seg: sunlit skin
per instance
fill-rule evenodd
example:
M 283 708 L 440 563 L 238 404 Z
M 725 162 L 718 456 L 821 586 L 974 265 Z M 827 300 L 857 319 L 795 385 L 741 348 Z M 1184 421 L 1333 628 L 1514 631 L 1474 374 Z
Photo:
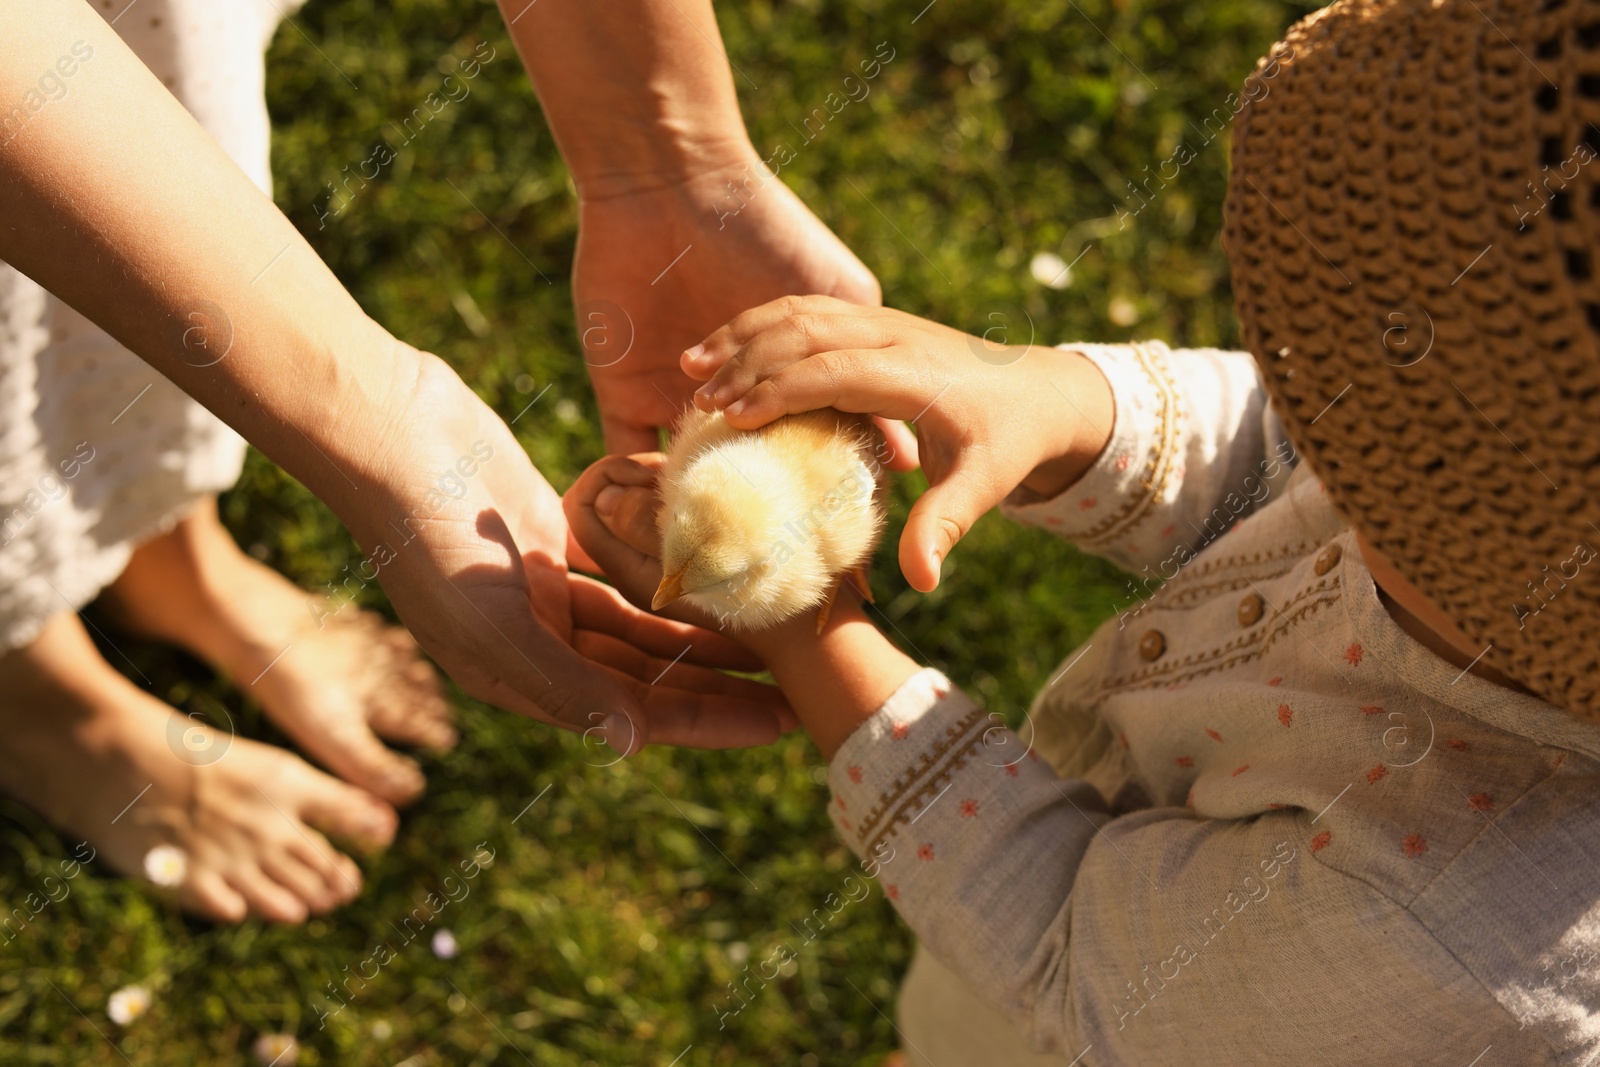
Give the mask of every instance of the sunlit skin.
M 1115 403 L 1105 379 L 1081 353 L 1036 348 L 998 354 L 980 339 L 894 310 L 854 308 L 839 301 L 813 297 L 781 300 L 745 313 L 684 354 L 685 369 L 706 383 L 695 397 L 702 410 L 723 410 L 731 426 L 752 430 L 786 414 L 826 406 L 883 416 L 916 419 L 921 454 L 931 487 L 916 503 L 901 538 L 900 562 L 908 581 L 921 590 L 935 587 L 942 559 L 974 522 L 1020 483 L 1044 498 L 1068 489 L 1105 449 L 1115 425 Z M 857 608 L 841 610 L 822 633 L 814 637 L 792 623 L 740 636 L 767 663 L 806 728 L 826 758 L 917 669 Z M 647 604 L 661 577 L 650 523 L 654 457 L 614 458 L 590 468 L 567 495 L 566 508 L 577 538 L 631 600 Z M 1390 613 L 1407 632 L 1448 661 L 1465 668 L 1482 651 L 1364 541 L 1361 547 Z M 1482 658 L 1470 669 L 1497 684 L 1509 683 Z
M 214 143 L 90 7 L 75 0 L 0 8 L 0 94 L 21 99 L 32 72 L 53 62 L 62 41 L 84 40 L 94 49 L 95 72 L 0 149 L 0 256 L 70 303 L 227 422 L 325 501 L 360 543 L 396 611 L 431 657 L 469 694 L 501 707 L 579 732 L 592 731 L 598 707 L 625 740 L 721 747 L 763 743 L 778 736 L 777 699 L 734 695 L 709 676 L 678 674 L 659 687 L 646 684 L 661 671 L 637 652 L 668 661 L 688 643 L 686 659 L 725 666 L 747 656 L 725 639 L 668 627 L 567 568 L 568 533 L 557 497 L 506 425 L 438 358 L 405 345 L 366 315 L 291 224 Z M 222 311 L 232 340 L 226 358 L 197 366 L 174 339 L 172 324 L 188 322 L 198 296 Z M 431 491 L 441 472 L 485 450 L 490 453 L 457 496 L 441 499 Z
M 740 639 L 761 657 L 787 695 L 801 723 L 825 759 L 831 759 L 841 744 L 920 666 L 888 641 L 853 598 L 841 598 L 824 632 L 815 634 L 809 616 L 766 630 L 740 634 Z M 609 459 L 590 468 L 568 494 L 567 504 L 577 537 L 629 597 L 647 603 L 660 581 L 659 542 L 653 520 L 657 497 L 651 480 L 659 455 Z M 1445 660 L 1464 668 L 1481 652 L 1419 590 L 1401 577 L 1385 559 L 1363 542 L 1363 556 L 1382 592 L 1384 606 L 1407 633 Z M 1484 662 L 1485 657 L 1472 666 L 1471 673 L 1495 683 L 1521 689 Z M 714 622 L 696 616 L 679 602 L 671 612 L 690 621 Z
M 20 100 L 69 47 L 94 67 L 0 144 L 0 257 L 51 290 L 204 404 L 325 501 L 353 533 L 375 578 L 424 648 L 472 696 L 631 749 L 650 742 L 722 747 L 769 743 L 794 721 L 777 692 L 708 668 L 755 666 L 750 654 L 725 638 L 654 617 L 567 568 L 570 539 L 558 498 L 502 421 L 442 361 L 404 345 L 362 311 L 284 216 L 220 150 L 97 14 L 80 0 L 46 0 L 0 9 L 0 98 Z M 548 54 L 529 54 L 583 196 L 577 288 L 626 302 L 640 336 L 681 338 L 598 381 L 609 437 L 647 432 L 685 402 L 693 383 L 676 368 L 677 350 L 741 308 L 787 291 L 820 291 L 876 301 L 874 278 L 781 184 L 745 215 L 750 225 L 691 259 L 654 290 L 647 283 L 682 249 L 677 234 L 699 231 L 726 178 L 751 158 L 707 0 L 645 0 L 625 15 L 606 5 L 507 5 L 520 44 L 531 30 Z M 138 778 L 145 758 L 169 761 L 149 771 L 151 809 L 182 802 L 190 768 L 148 739 L 173 713 L 119 685 L 69 615 L 42 638 L 5 658 L 7 713 L 30 717 L 35 754 L 55 752 L 39 766 L 76 767 L 63 754 L 93 755 L 69 717 L 38 717 L 38 706 L 78 706 L 102 749 Z M 368 728 L 387 715 L 386 736 L 430 745 L 450 742 L 435 698 L 419 697 L 412 719 L 360 691 L 329 713 L 341 687 L 316 683 L 319 671 L 361 681 L 342 666 L 343 629 L 304 637 L 290 669 L 268 672 L 260 698 L 320 761 L 398 803 L 422 787 L 416 767 L 381 746 Z M 190 646 L 241 681 L 252 681 L 293 590 L 213 541 L 241 581 L 259 582 L 244 617 L 198 610 L 174 628 L 146 593 L 198 591 L 193 572 L 144 553 L 117 594 L 129 625 Z M 254 913 L 290 921 L 344 899 L 345 877 L 332 894 L 290 869 L 185 902 L 216 919 Z M 325 777 L 309 769 L 277 777 L 276 802 L 292 816 L 314 803 Z M 490 451 L 461 494 L 442 501 L 428 495 L 440 472 Z M 219 831 L 211 835 L 239 870 L 261 869 L 260 841 Z M 378 812 L 382 841 L 392 832 L 393 810 L 370 793 L 343 804 L 350 813 Z M 249 806 L 185 809 L 232 826 L 260 821 Z M 596 147 L 632 161 L 626 180 L 606 185 Z M 632 105 L 592 110 L 581 93 L 616 86 Z M 560 86 L 585 64 L 606 71 L 564 98 Z M 640 232 L 660 236 L 661 265 L 642 262 Z M 44 783 L 6 779 L 13 795 L 41 794 Z M 111 796 L 123 779 L 107 772 L 95 779 Z M 251 763 L 239 754 L 217 780 Z M 295 760 L 267 748 L 263 760 Z

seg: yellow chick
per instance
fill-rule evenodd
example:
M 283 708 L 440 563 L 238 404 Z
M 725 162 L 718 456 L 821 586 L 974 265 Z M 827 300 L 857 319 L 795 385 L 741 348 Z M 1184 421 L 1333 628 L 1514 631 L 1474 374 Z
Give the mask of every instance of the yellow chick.
M 652 603 L 655 610 L 681 596 L 735 629 L 763 629 L 820 605 L 817 630 L 822 630 L 841 581 L 848 575 L 870 601 L 864 570 L 885 521 L 884 507 L 878 491 L 878 432 L 869 418 L 824 410 L 785 417 L 749 433 L 729 427 L 721 414 L 689 410 L 676 427 L 659 480 L 663 579 Z

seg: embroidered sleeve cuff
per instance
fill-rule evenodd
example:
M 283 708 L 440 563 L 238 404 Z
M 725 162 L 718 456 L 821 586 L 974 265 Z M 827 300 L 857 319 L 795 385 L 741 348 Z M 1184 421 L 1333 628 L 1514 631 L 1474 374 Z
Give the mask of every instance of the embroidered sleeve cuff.
M 1066 1016 L 1056 1008 L 1057 995 L 1039 992 L 1040 967 L 1065 956 L 1066 910 L 1079 866 L 1095 834 L 1110 818 L 1102 798 L 1083 780 L 1062 780 L 993 715 L 972 703 L 935 670 L 925 670 L 913 676 L 839 749 L 830 768 L 831 816 L 843 838 L 863 860 L 863 868 L 929 950 L 1005 1010 L 1045 1031 L 1058 1029 Z
M 908 824 L 928 801 L 983 748 L 985 732 L 1001 724 L 974 704 L 938 671 L 930 668 L 913 675 L 841 745 L 830 766 L 831 816 L 844 839 L 862 858 L 869 858 L 895 827 Z
M 1020 487 L 1002 504 L 1002 512 L 1019 522 L 1044 528 L 1089 550 L 1125 564 L 1139 556 L 1150 533 L 1148 519 L 1172 489 L 1179 456 L 1178 401 L 1166 344 L 1156 341 L 1127 345 L 1062 345 L 1085 355 L 1101 370 L 1111 388 L 1115 405 L 1115 421 L 1111 439 L 1094 466 L 1073 485 L 1053 498 L 1042 499 Z

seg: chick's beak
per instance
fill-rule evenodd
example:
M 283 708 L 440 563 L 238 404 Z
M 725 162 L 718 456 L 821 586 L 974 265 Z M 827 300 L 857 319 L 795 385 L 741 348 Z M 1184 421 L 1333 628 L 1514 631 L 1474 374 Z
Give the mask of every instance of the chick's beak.
M 683 575 L 687 568 L 686 566 L 673 573 L 664 576 L 652 600 L 652 609 L 657 611 L 668 604 L 684 595 L 683 584 Z

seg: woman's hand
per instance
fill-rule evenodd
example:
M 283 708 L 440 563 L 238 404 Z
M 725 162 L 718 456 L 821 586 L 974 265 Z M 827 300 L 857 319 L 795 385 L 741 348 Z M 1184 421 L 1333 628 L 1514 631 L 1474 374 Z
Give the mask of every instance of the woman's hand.
M 447 366 L 432 356 L 417 354 L 417 381 L 386 439 L 371 481 L 331 502 L 360 542 L 396 610 L 424 648 L 463 689 L 478 699 L 605 740 L 626 754 L 652 742 L 718 749 L 770 743 L 794 722 L 791 714 L 774 688 L 734 678 L 707 667 L 760 669 L 753 656 L 725 637 L 639 611 L 606 585 L 567 572 L 569 534 L 559 498 L 532 465 L 508 428 Z
M 881 291 L 870 270 L 750 151 L 743 160 L 582 202 L 574 274 L 577 329 L 600 409 L 607 450 L 616 453 L 649 452 L 658 446 L 657 429 L 670 426 L 688 404 L 695 385 L 679 366 L 680 352 L 738 313 L 789 293 L 823 293 L 852 304 L 878 305 Z M 916 466 L 915 438 L 896 422 L 883 427 L 893 452 L 892 469 L 909 470 Z
M 783 298 L 745 312 L 682 355 L 682 367 L 692 377 L 705 382 L 693 399 L 702 410 L 723 410 L 730 426 L 752 430 L 787 414 L 826 407 L 910 422 L 917 430 L 919 455 L 931 487 L 914 505 L 902 535 L 899 554 L 901 569 L 912 586 L 927 592 L 937 585 L 942 561 L 978 518 L 1021 484 L 1043 496 L 1055 496 L 1088 470 L 1110 439 L 1115 408 L 1108 383 L 1083 354 L 1049 348 L 1002 346 L 896 310 L 860 307 L 816 296 Z

